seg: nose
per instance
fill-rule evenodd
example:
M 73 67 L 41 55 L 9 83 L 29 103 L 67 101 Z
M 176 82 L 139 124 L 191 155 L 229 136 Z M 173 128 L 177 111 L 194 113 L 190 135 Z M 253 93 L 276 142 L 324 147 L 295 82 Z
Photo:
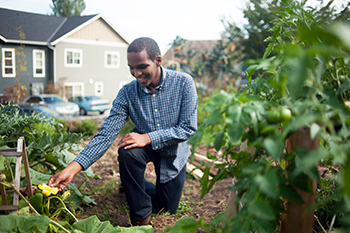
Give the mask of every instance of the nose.
M 137 69 L 133 69 L 132 71 L 132 75 L 135 77 L 138 77 L 142 75 L 142 72 L 141 71 Z

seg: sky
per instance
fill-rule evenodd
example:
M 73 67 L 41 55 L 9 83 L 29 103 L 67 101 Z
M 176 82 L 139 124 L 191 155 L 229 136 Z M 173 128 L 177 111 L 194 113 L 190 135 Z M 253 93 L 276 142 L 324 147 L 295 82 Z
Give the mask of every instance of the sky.
M 158 0 L 85 0 L 86 8 L 81 15 L 101 14 L 128 42 L 132 42 L 136 38 L 145 36 L 150 37 L 156 40 L 163 54 L 169 49 L 170 45 L 177 36 L 181 37 L 188 40 L 213 40 L 220 39 L 220 33 L 224 31 L 224 26 L 221 20 L 224 18 L 230 22 L 234 22 L 238 25 L 242 25 L 246 22 L 243 16 L 242 10 L 245 5 L 245 0 L 178 0 L 174 1 Z M 43 14 L 52 14 L 51 6 L 52 0 L 0 0 L 0 7 L 5 8 L 22 11 Z

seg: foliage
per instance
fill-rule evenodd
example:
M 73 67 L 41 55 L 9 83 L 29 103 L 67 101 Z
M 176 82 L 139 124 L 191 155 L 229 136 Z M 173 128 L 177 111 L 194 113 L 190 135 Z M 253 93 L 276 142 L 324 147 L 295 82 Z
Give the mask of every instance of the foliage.
M 50 5 L 51 8 L 54 16 L 70 17 L 75 16 L 80 16 L 85 9 L 86 6 L 84 0 L 52 0 L 52 6 Z
M 278 0 L 270 0 L 266 1 L 258 0 L 250 0 L 243 11 L 245 20 L 247 18 L 248 23 L 242 27 L 239 27 L 235 24 L 224 20 L 225 30 L 224 34 L 228 37 L 235 37 L 236 47 L 241 49 L 234 52 L 242 55 L 236 55 L 243 61 L 250 59 L 259 59 L 263 56 L 269 42 L 264 40 L 273 35 L 273 31 L 270 29 L 274 27 L 274 21 L 279 19 L 280 6 L 283 6 L 282 1 Z M 345 22 L 349 20 L 350 14 L 349 3 L 345 6 L 341 6 L 340 10 L 337 6 L 334 6 L 334 0 L 324 1 L 319 1 L 319 5 L 314 7 L 308 6 L 308 1 L 306 0 L 300 2 L 302 6 L 312 12 L 313 19 L 324 24 L 330 24 L 334 22 Z M 309 17 L 309 13 L 305 13 L 304 17 Z M 232 33 L 234 31 L 237 33 Z
M 49 218 L 45 216 L 23 216 L 8 215 L 4 216 L 0 216 L 0 220 L 2 223 L 0 227 L 0 232 L 30 232 L 49 233 L 58 232 L 59 229 L 51 223 Z M 143 233 L 149 233 L 153 232 L 152 226 L 145 226 L 128 228 L 120 227 L 114 227 L 108 222 L 101 222 L 97 217 L 93 215 L 87 219 L 81 220 L 75 223 L 71 226 L 64 222 L 60 222 L 64 227 L 68 228 L 67 232 L 78 233 L 90 233 L 94 232 L 107 233 L 136 233 L 134 232 Z
M 206 194 L 217 181 L 230 175 L 239 181 L 231 189 L 237 192 L 236 211 L 235 218 L 221 217 L 221 221 L 224 225 L 219 232 L 272 232 L 278 228 L 284 204 L 283 200 L 298 203 L 302 201 L 296 190 L 311 192 L 309 179 L 321 181 L 316 164 L 326 161 L 331 167 L 339 166 L 343 173 L 335 172 L 335 180 L 339 183 L 333 188 L 339 205 L 330 205 L 331 219 L 327 218 L 325 227 L 330 226 L 349 231 L 350 225 L 346 219 L 350 213 L 350 188 L 349 184 L 350 160 L 348 156 L 350 152 L 349 138 L 350 126 L 349 108 L 344 103 L 349 100 L 350 82 L 350 62 L 349 55 L 350 45 L 347 40 L 350 27 L 344 24 L 325 25 L 316 18 L 315 9 L 304 9 L 302 4 L 295 1 L 283 1 L 271 28 L 272 36 L 267 39 L 269 44 L 262 58 L 248 63 L 250 66 L 247 73 L 250 83 L 246 88 L 237 93 L 222 91 L 211 98 L 203 110 L 211 114 L 204 120 L 190 142 L 194 148 L 201 143 L 205 134 L 215 137 L 213 144 L 216 150 L 224 150 L 221 160 L 225 162 L 215 166 L 221 170 L 213 179 L 209 181 L 209 168 L 202 170 L 205 174 L 202 179 L 202 196 Z M 303 129 L 311 139 L 320 138 L 318 151 L 309 151 L 299 148 L 293 151 L 286 151 L 286 141 L 292 134 Z M 267 115 L 281 106 L 291 109 L 292 117 L 289 121 L 268 121 Z M 259 70 L 257 80 L 251 81 L 252 75 Z M 334 225 L 329 222 L 336 216 L 339 221 Z M 248 148 L 242 149 L 242 145 L 246 144 Z M 214 160 L 215 156 L 207 155 Z M 319 199 L 318 204 L 324 201 Z
M 33 185 L 38 185 L 42 183 L 47 183 L 50 176 L 66 167 L 76 156 L 71 152 L 82 150 L 77 145 L 82 138 L 82 134 L 70 133 L 64 131 L 61 123 L 57 120 L 53 118 L 47 118 L 35 113 L 31 115 L 21 115 L 19 109 L 18 105 L 12 104 L 0 107 L 0 148 L 11 147 L 9 148 L 17 147 L 17 139 L 23 135 L 27 149 L 31 180 Z M 10 158 L 0 156 L 0 168 L 2 173 L 6 175 L 6 181 L 11 183 L 15 179 L 13 178 L 15 160 Z M 88 197 L 81 194 L 75 185 L 70 184 L 69 189 L 73 191 L 70 199 L 74 199 L 75 204 L 74 208 L 79 208 L 83 201 L 87 203 L 93 203 L 94 201 Z M 96 177 L 91 170 L 82 172 L 87 177 Z M 21 184 L 22 188 L 25 183 Z
M 98 130 L 98 122 L 93 120 L 94 119 L 85 119 L 81 121 L 66 122 L 65 124 L 68 125 L 69 130 L 72 132 L 80 133 L 85 135 L 88 136 L 93 136 Z
M 241 53 L 232 53 L 232 51 L 236 50 L 235 41 L 235 37 L 231 36 L 227 37 L 228 33 L 227 34 L 223 34 L 221 39 L 216 41 L 199 42 L 197 40 L 193 43 L 203 43 L 203 45 L 192 45 L 192 42 L 177 36 L 175 40 L 173 41 L 172 46 L 175 61 L 179 64 L 179 67 L 174 67 L 170 64 L 167 68 L 180 70 L 191 74 L 197 81 L 197 89 L 204 92 L 211 90 L 216 86 L 223 87 L 229 86 L 232 82 L 232 77 L 238 75 L 234 65 L 237 60 L 237 55 Z M 209 46 L 203 52 L 195 47 L 197 46 L 202 46 L 200 47 Z M 232 30 L 236 30 L 234 27 Z

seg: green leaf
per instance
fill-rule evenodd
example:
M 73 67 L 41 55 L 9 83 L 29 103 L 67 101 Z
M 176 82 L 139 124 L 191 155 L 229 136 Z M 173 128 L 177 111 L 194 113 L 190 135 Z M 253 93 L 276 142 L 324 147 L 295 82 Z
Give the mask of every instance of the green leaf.
M 320 130 L 320 126 L 317 124 L 314 123 L 311 125 L 310 134 L 312 140 L 315 139 L 315 138 L 318 134 Z
M 105 233 L 115 233 L 119 232 L 126 233 L 149 233 L 153 232 L 153 230 L 152 226 L 148 225 L 149 226 L 134 227 L 126 228 L 120 227 L 116 227 L 114 228 L 112 224 L 108 221 L 101 222 L 95 215 L 92 216 L 86 219 L 80 220 L 72 225 L 73 228 L 84 232 Z
M 277 159 L 281 157 L 283 153 L 284 147 L 284 143 L 281 136 L 276 136 L 274 137 L 270 137 L 266 138 L 263 142 L 263 145 L 268 154 L 269 155 L 273 158 L 271 159 Z
M 311 63 L 310 59 L 305 53 L 299 55 L 298 59 L 290 59 L 291 71 L 289 72 L 288 85 L 288 89 L 292 98 L 296 99 L 301 95 L 301 91 L 305 81 L 307 79 L 308 75 L 308 64 Z
M 43 194 L 41 193 L 36 193 L 29 201 L 31 205 L 35 208 L 38 213 L 43 214 Z
M 9 215 L 0 215 L 0 232 L 23 232 L 21 233 L 29 232 L 46 233 L 48 229 L 50 223 L 50 219 L 48 217 L 44 216 L 29 216 Z
M 284 185 L 280 187 L 281 192 L 281 196 L 287 200 L 291 202 L 298 203 L 303 203 L 303 200 L 297 191 L 289 185 Z
M 215 139 L 214 144 L 214 148 L 217 150 L 215 151 L 219 151 L 221 148 L 223 144 L 223 142 L 225 131 L 220 131 L 222 132 L 218 133 Z
M 257 175 L 254 179 L 255 182 L 259 187 L 262 192 L 268 196 L 272 198 L 276 198 L 278 194 L 278 180 L 277 176 L 276 171 L 275 169 L 269 168 L 265 173 L 264 175 Z
M 177 221 L 173 228 L 171 232 L 178 233 L 176 232 L 187 233 L 193 233 L 197 232 L 197 230 L 199 226 L 199 222 L 192 218 L 188 217 L 184 217 Z
M 33 185 L 38 185 L 42 183 L 48 183 L 49 178 L 50 180 L 51 175 L 44 174 L 37 171 L 31 168 L 29 168 L 29 171 L 31 179 Z
M 237 123 L 232 123 L 234 124 L 229 125 L 228 131 L 228 135 L 231 142 L 236 142 L 242 137 L 244 129 L 243 129 L 242 125 Z
M 274 213 L 268 202 L 258 199 L 249 204 L 248 209 L 249 213 L 263 220 L 270 221 L 275 219 Z

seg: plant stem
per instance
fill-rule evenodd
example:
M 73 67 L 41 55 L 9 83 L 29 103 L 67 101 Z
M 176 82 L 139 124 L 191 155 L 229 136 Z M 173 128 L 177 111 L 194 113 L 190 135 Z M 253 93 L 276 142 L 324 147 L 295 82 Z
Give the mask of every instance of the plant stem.
M 1 182 L 1 184 L 3 184 L 7 186 L 8 186 L 8 184 L 12 187 L 17 194 L 25 201 L 35 214 L 36 215 L 40 216 L 40 215 L 30 203 L 20 192 L 12 183 L 5 182 Z M 58 223 L 50 219 L 50 222 L 54 225 L 60 228 L 65 232 L 70 233 L 69 231 Z
M 78 220 L 73 213 L 70 212 L 63 201 L 62 200 L 61 198 L 54 196 L 53 196 L 49 198 L 49 202 L 51 198 L 55 198 L 59 200 L 62 204 L 63 205 L 63 209 L 67 211 L 74 219 L 75 221 L 79 221 Z
M 330 233 L 332 229 L 335 222 L 336 216 L 335 214 L 332 219 L 330 227 L 328 233 Z
M 322 229 L 324 233 L 328 233 L 327 232 L 323 227 L 318 218 L 315 214 L 314 217 Z

